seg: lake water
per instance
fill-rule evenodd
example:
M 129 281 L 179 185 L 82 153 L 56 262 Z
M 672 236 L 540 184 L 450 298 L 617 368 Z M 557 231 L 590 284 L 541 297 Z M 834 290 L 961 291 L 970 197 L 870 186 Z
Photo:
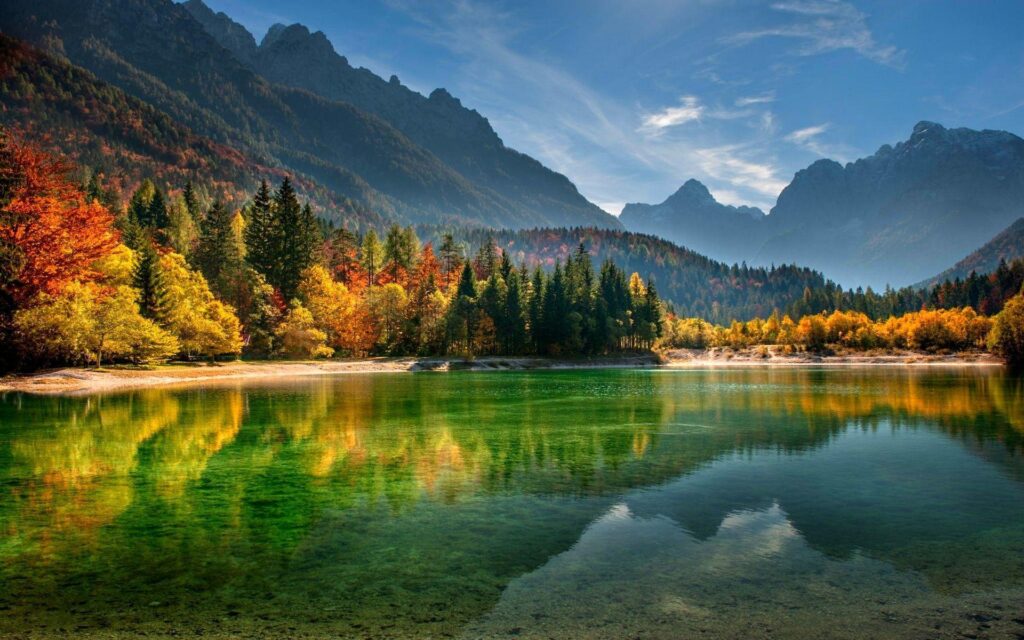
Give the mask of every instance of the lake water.
M 624 370 L 356 375 L 68 398 L 0 395 L 0 637 L 166 636 L 439 638 L 902 638 L 1024 638 L 1024 380 L 993 369 L 750 369 L 700 371 Z

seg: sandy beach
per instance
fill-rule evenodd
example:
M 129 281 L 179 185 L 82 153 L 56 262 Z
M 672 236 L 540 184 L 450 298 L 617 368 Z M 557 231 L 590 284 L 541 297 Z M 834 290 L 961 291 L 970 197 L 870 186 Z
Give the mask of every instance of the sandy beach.
M 373 358 L 319 361 L 239 361 L 213 364 L 201 363 L 170 364 L 146 368 L 113 367 L 100 369 L 80 368 L 64 368 L 24 375 L 13 375 L 0 379 L 0 393 L 13 391 L 43 394 L 79 394 L 168 385 L 193 385 L 235 380 L 269 380 L 279 378 L 351 374 L 468 370 L 483 371 L 589 368 L 630 368 L 653 367 L 675 369 L 750 366 L 993 366 L 1004 366 L 1000 359 L 985 352 L 950 354 L 931 354 L 915 352 L 877 352 L 825 355 L 806 353 L 785 354 L 779 349 L 760 350 L 753 348 L 739 351 L 727 349 L 674 350 L 661 354 L 627 355 L 601 358 L 561 359 L 530 357 L 483 357 L 470 360 L 457 358 Z

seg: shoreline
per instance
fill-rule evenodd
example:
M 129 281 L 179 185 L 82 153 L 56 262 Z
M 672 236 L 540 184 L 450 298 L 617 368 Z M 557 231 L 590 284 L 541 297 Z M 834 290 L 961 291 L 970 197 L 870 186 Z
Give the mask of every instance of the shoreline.
M 631 368 L 684 369 L 704 369 L 734 367 L 1003 367 L 1003 362 L 990 354 L 979 352 L 942 355 L 913 352 L 854 353 L 837 355 L 822 355 L 806 353 L 784 354 L 777 350 L 759 351 L 753 348 L 740 351 L 717 349 L 679 349 L 660 354 L 635 354 L 594 358 L 564 359 L 533 357 L 511 357 L 489 356 L 468 360 L 460 358 L 438 358 L 388 357 L 321 361 L 237 361 L 217 364 L 191 363 L 161 365 L 148 369 L 117 367 L 97 369 L 69 367 L 37 373 L 0 378 L 0 393 L 17 392 L 45 395 L 79 395 L 162 386 L 194 386 L 225 381 L 261 381 L 302 377 L 350 374 L 468 371 L 509 371 Z

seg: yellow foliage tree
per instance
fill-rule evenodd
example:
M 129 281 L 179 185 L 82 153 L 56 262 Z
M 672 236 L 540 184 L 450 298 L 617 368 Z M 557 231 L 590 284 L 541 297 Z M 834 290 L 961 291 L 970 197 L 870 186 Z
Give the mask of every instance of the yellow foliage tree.
M 333 349 L 326 345 L 327 334 L 318 328 L 311 312 L 303 306 L 300 301 L 294 300 L 287 315 L 275 332 L 278 342 L 280 353 L 286 357 L 298 359 L 319 358 L 327 358 L 333 356 Z
M 28 358 L 41 362 L 102 365 L 104 361 L 126 361 L 140 364 L 164 360 L 178 352 L 179 344 L 175 338 L 152 321 L 141 316 L 138 309 L 136 291 L 123 285 L 110 290 L 91 283 L 72 282 L 57 296 L 41 294 L 33 305 L 19 311 L 14 318 L 15 330 Z
M 188 267 L 184 257 L 176 253 L 168 253 L 161 257 L 159 263 L 159 309 L 157 321 L 178 338 L 183 353 L 188 357 L 203 356 L 213 358 L 219 355 L 240 353 L 243 345 L 240 322 L 231 307 L 215 299 L 202 275 Z

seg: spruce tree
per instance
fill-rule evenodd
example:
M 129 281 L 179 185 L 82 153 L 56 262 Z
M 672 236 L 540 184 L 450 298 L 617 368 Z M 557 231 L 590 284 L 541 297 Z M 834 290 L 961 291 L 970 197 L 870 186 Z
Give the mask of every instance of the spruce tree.
M 226 285 L 229 278 L 237 273 L 240 266 L 241 257 L 232 225 L 233 216 L 220 201 L 216 201 L 200 224 L 200 236 L 194 262 L 216 293 L 222 297 L 228 294 Z
M 498 249 L 495 241 L 493 235 L 488 235 L 486 242 L 480 248 L 474 260 L 474 264 L 478 278 L 485 281 L 493 273 L 498 269 L 499 264 Z
M 280 291 L 284 299 L 290 300 L 296 295 L 302 272 L 314 263 L 319 229 L 311 209 L 308 204 L 304 207 L 300 206 L 295 192 L 288 177 L 285 177 L 274 196 L 274 215 L 276 222 L 274 266 L 267 280 Z
M 269 277 L 274 268 L 275 262 L 275 248 L 277 232 L 273 214 L 273 203 L 269 186 L 266 180 L 263 180 L 247 212 L 247 219 L 244 233 L 246 248 L 246 259 L 253 269 L 265 278 Z
M 161 308 L 160 301 L 160 290 L 159 257 L 152 238 L 146 236 L 141 242 L 139 259 L 133 275 L 133 285 L 139 292 L 138 302 L 141 314 L 151 320 L 159 317 Z
M 167 208 L 165 198 L 160 190 L 156 188 L 147 208 L 145 227 L 148 226 L 158 230 L 166 230 L 170 225 L 170 219 Z
M 462 261 L 462 253 L 461 248 L 455 241 L 452 233 L 445 233 L 439 251 L 439 255 L 441 263 L 441 269 L 442 283 L 443 287 L 447 289 L 454 277 L 456 270 L 458 270 Z

